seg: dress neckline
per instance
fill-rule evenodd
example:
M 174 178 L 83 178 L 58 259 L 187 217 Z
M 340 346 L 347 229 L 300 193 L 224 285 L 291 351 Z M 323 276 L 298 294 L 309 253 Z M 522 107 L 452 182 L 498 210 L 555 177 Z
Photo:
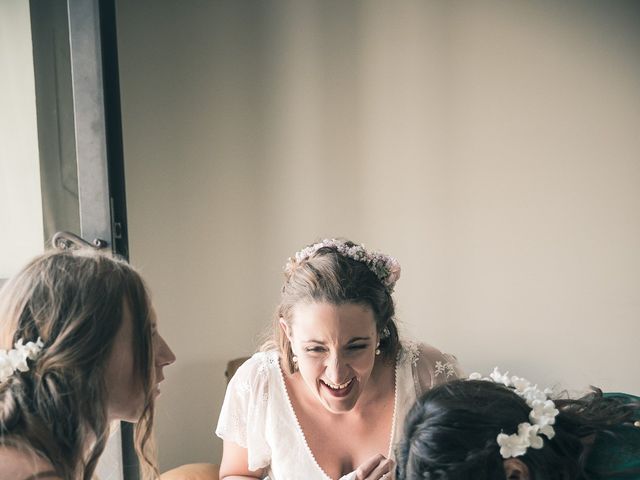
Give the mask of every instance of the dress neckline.
M 307 452 L 312 461 L 325 480 L 333 480 L 319 464 L 307 441 L 306 437 L 292 403 L 278 356 L 276 365 L 280 382 L 291 416 L 292 416 L 298 433 L 301 438 Z M 389 446 L 387 454 L 387 458 L 391 458 L 393 447 L 393 440 L 395 435 L 398 397 L 398 372 L 401 355 L 402 345 L 396 357 L 394 371 L 394 402 L 390 433 L 389 436 Z

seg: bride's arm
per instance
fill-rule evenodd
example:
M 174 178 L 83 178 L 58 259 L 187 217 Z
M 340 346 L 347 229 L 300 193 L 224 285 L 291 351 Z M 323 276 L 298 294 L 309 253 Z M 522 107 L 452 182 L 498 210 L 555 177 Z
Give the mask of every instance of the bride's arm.
M 260 479 L 263 479 L 267 474 L 266 469 L 262 469 L 257 471 L 250 471 L 248 467 L 248 456 L 247 449 L 240 446 L 235 443 L 228 441 L 224 441 L 223 448 L 223 455 L 220 468 L 220 480 Z
M 216 435 L 223 439 L 223 453 L 219 474 L 220 480 L 245 479 L 262 479 L 267 476 L 271 458 L 271 450 L 266 439 L 265 431 L 268 414 L 268 403 L 263 400 L 269 398 L 269 377 L 265 372 L 266 360 L 264 354 L 256 354 L 238 369 L 228 385 L 216 430 Z

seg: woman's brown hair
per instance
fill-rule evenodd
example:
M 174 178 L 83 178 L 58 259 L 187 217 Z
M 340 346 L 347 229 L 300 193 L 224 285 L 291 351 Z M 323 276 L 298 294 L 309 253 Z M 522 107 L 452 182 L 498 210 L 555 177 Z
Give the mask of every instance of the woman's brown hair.
M 6 283 L 0 292 L 0 348 L 10 349 L 17 340 L 33 341 L 41 337 L 44 347 L 27 372 L 16 372 L 0 386 L 0 443 L 31 451 L 47 459 L 62 478 L 89 480 L 106 445 L 110 429 L 107 410 L 109 393 L 105 381 L 105 367 L 122 321 L 125 301 L 132 312 L 135 350 L 134 368 L 138 375 L 145 395 L 144 409 L 135 428 L 135 446 L 142 461 L 143 477 L 148 478 L 158 477 L 151 439 L 153 422 L 155 373 L 148 291 L 141 276 L 122 259 L 89 249 L 47 252 L 37 257 Z

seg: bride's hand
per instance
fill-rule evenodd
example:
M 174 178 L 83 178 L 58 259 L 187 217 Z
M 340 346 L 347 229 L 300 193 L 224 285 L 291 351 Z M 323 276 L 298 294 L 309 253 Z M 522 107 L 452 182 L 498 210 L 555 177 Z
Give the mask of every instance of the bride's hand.
M 390 480 L 394 478 L 393 473 L 395 462 L 380 454 L 378 454 L 363 462 L 355 471 L 355 480 Z

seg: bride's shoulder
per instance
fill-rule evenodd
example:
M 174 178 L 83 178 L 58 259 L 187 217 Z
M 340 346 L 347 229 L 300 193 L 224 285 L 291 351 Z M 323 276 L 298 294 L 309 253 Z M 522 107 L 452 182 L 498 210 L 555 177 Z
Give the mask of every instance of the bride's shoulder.
M 253 354 L 245 363 L 247 369 L 255 373 L 260 373 L 262 374 L 276 370 L 279 368 L 279 353 L 275 350 L 268 350 L 264 351 L 259 351 Z
M 399 360 L 415 364 L 419 361 L 428 361 L 437 358 L 439 358 L 443 355 L 441 351 L 434 347 L 428 344 L 411 340 L 402 340 L 400 343 L 401 346 L 399 352 Z
M 2 467 L 0 470 L 0 480 L 29 480 L 38 478 L 55 480 L 61 478 L 55 473 L 51 463 L 31 450 L 8 445 L 0 445 L 0 464 Z
M 428 388 L 436 384 L 461 377 L 463 375 L 456 356 L 444 352 L 433 346 L 425 343 L 413 341 L 402 341 L 399 357 L 400 363 L 410 364 L 415 374 L 419 377 L 420 383 L 423 387 Z
M 247 383 L 254 385 L 258 383 L 263 383 L 277 377 L 279 370 L 279 355 L 277 351 L 270 350 L 268 351 L 260 351 L 255 353 L 244 361 L 230 377 L 230 384 Z

